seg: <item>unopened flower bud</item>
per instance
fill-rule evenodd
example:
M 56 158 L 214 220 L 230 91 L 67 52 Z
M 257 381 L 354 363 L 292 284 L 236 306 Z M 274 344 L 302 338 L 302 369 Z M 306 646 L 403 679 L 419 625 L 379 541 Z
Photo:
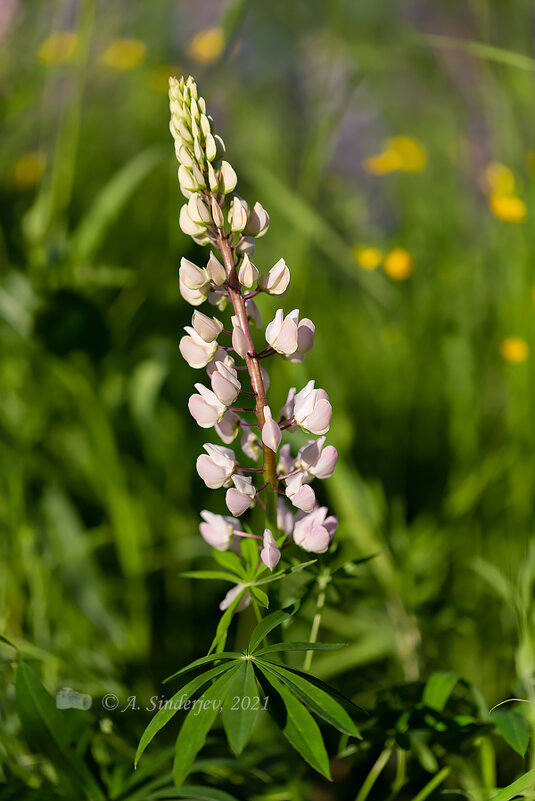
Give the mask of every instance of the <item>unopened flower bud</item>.
M 210 224 L 212 220 L 211 214 L 199 193 L 194 193 L 190 198 L 188 204 L 188 213 L 193 222 L 204 226 Z
M 183 144 L 179 144 L 176 148 L 176 153 L 179 163 L 189 170 L 193 167 L 194 161 L 189 149 Z M 180 179 L 180 173 L 179 175 L 179 181 Z
M 281 553 L 273 536 L 269 529 L 265 529 L 263 537 L 263 548 L 261 551 L 260 556 L 263 563 L 272 571 L 276 566 L 280 560 L 281 556 Z
M 282 436 L 280 428 L 277 423 L 273 420 L 271 410 L 269 406 L 264 406 L 264 414 L 265 422 L 262 428 L 261 435 L 263 443 L 274 452 L 278 451 Z
M 194 387 L 198 390 L 198 394 L 194 394 L 189 398 L 188 405 L 190 412 L 200 427 L 205 428 L 213 427 L 223 416 L 226 410 L 226 405 L 220 401 L 216 394 L 200 383 L 196 383 Z
M 226 280 L 226 272 L 224 267 L 212 252 L 211 253 L 206 267 L 206 271 L 211 281 L 217 286 L 221 286 Z
M 213 162 L 217 155 L 217 144 L 214 136 L 209 132 L 206 137 L 205 147 L 206 157 L 209 162 Z
M 262 324 L 261 314 L 257 306 L 253 299 L 249 299 L 245 301 L 245 307 L 247 315 L 249 322 L 255 326 L 256 328 L 260 328 Z
M 208 443 L 203 446 L 208 454 L 202 454 L 198 457 L 196 465 L 198 474 L 203 480 L 208 488 L 216 489 L 228 484 L 236 466 L 236 462 L 234 453 L 231 449 L 213 444 Z
M 246 254 L 243 259 L 238 271 L 238 278 L 241 284 L 250 290 L 258 278 L 259 273 L 257 268 L 250 260 L 248 255 Z
M 205 227 L 194 222 L 189 215 L 187 203 L 181 207 L 179 218 L 179 223 L 180 227 L 185 234 L 194 237 L 202 235 L 205 233 Z
M 259 282 L 259 287 L 264 291 L 273 295 L 282 295 L 287 291 L 290 280 L 290 272 L 283 258 L 281 258 L 267 273 L 260 277 Z
M 239 475 L 233 475 L 232 480 L 235 486 L 227 490 L 225 500 L 227 507 L 232 514 L 238 517 L 246 511 L 251 506 L 256 494 L 256 490 L 252 482 L 252 478 Z
M 220 206 L 212 194 L 210 197 L 210 206 L 211 216 L 213 221 L 217 228 L 222 228 L 224 225 L 224 216 Z
M 239 232 L 243 230 L 247 222 L 248 210 L 247 205 L 244 201 L 237 197 L 234 197 L 231 202 L 228 218 L 232 232 Z
M 179 279 L 190 289 L 197 290 L 208 284 L 209 278 L 206 270 L 199 267 L 189 260 L 182 256 L 179 269 Z
M 231 319 L 233 327 L 232 338 L 232 346 L 235 351 L 241 358 L 245 359 L 249 349 L 249 345 L 248 340 L 241 326 L 237 316 L 233 316 Z
M 253 237 L 242 237 L 236 247 L 236 252 L 241 255 L 247 255 L 251 258 L 254 253 L 255 247 L 255 241 Z
M 196 182 L 197 188 L 205 189 L 206 185 L 204 175 L 202 171 L 197 164 L 194 164 L 192 170 L 194 181 Z
M 215 134 L 214 137 L 216 143 L 217 149 L 215 160 L 218 161 L 220 160 L 226 151 L 226 147 L 223 139 L 219 135 Z
M 194 179 L 192 171 L 185 166 L 185 164 L 181 163 L 178 169 L 178 178 L 181 190 L 189 192 L 194 192 L 198 190 L 198 186 Z
M 195 330 L 202 338 L 205 342 L 212 342 L 216 339 L 223 329 L 223 324 L 214 317 L 211 318 L 201 312 L 196 310 L 193 314 L 192 319 L 192 325 Z
M 210 285 L 208 284 L 197 290 L 193 290 L 187 287 L 182 280 L 179 280 L 179 287 L 182 297 L 189 303 L 194 306 L 201 305 L 206 299 L 210 292 Z
M 236 173 L 232 167 L 227 161 L 223 160 L 221 163 L 220 173 L 219 190 L 222 194 L 226 195 L 234 191 L 237 183 L 237 177 Z
M 257 461 L 262 452 L 261 442 L 251 428 L 245 428 L 242 435 L 240 445 L 244 454 L 254 461 Z
M 249 215 L 247 224 L 243 234 L 254 237 L 262 237 L 268 230 L 270 221 L 269 216 L 259 202 L 256 202 L 253 208 Z
M 195 137 L 194 142 L 194 153 L 197 165 L 203 165 L 205 161 L 205 153 L 197 137 Z
M 211 163 L 208 163 L 208 180 L 210 189 L 213 193 L 217 193 L 219 190 L 219 180 L 217 175 Z

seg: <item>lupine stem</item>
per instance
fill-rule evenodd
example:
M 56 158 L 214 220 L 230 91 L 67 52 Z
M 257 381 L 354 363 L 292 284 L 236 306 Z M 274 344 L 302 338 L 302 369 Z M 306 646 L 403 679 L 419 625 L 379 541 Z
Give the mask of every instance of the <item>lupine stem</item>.
M 317 581 L 318 587 L 318 593 L 316 607 L 316 612 L 313 619 L 311 630 L 309 638 L 309 642 L 314 643 L 317 641 L 324 606 L 326 598 L 326 590 L 330 580 L 330 571 L 327 567 L 319 576 Z M 303 669 L 309 671 L 312 663 L 313 651 L 311 650 L 306 653 Z
M 237 275 L 235 258 L 233 250 L 226 235 L 220 231 L 217 237 L 217 246 L 220 251 L 226 272 L 230 296 L 234 311 L 241 328 L 245 335 L 249 346 L 245 359 L 246 365 L 250 376 L 252 388 L 256 399 L 255 411 L 261 431 L 265 423 L 264 408 L 267 404 L 266 393 L 260 368 L 259 359 L 256 354 L 245 306 L 245 301 Z M 277 533 L 277 511 L 276 490 L 278 482 L 275 453 L 264 444 L 263 449 L 263 467 L 265 480 L 269 485 L 266 489 L 266 527 L 271 529 L 273 533 Z

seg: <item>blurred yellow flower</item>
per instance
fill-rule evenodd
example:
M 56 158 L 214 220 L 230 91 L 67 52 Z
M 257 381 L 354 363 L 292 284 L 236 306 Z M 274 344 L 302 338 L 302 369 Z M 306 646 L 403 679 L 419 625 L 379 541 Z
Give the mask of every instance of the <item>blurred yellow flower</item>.
M 518 364 L 526 361 L 529 357 L 530 350 L 529 346 L 525 340 L 519 337 L 507 337 L 500 343 L 500 351 L 503 358 L 508 362 L 512 364 Z
M 488 165 L 485 170 L 485 178 L 489 188 L 493 192 L 504 195 L 512 195 L 515 190 L 515 178 L 513 172 L 506 166 L 497 162 L 493 162 Z
M 58 31 L 48 36 L 42 43 L 39 50 L 39 56 L 40 60 L 47 64 L 57 64 L 66 63 L 72 60 L 78 48 L 79 42 L 79 37 L 74 31 Z
M 187 48 L 187 54 L 193 60 L 201 64 L 207 65 L 211 64 L 217 60 L 223 51 L 225 44 L 225 40 L 223 30 L 218 27 L 200 30 L 190 41 Z
M 382 253 L 378 248 L 364 245 L 356 245 L 353 249 L 353 255 L 358 264 L 364 269 L 369 270 L 375 270 L 379 265 L 382 258 Z
M 387 275 L 394 280 L 405 280 L 411 275 L 414 269 L 414 262 L 413 258 L 409 252 L 403 248 L 397 247 L 387 253 L 384 260 L 383 268 Z
M 118 38 L 111 42 L 102 54 L 101 59 L 104 64 L 108 67 L 120 71 L 128 71 L 134 69 L 142 62 L 146 55 L 147 49 L 146 44 L 141 40 L 130 38 Z
M 169 88 L 169 76 L 175 76 L 179 78 L 183 75 L 183 70 L 174 66 L 161 65 L 153 68 L 150 72 L 148 78 L 149 86 L 155 91 L 167 95 Z
M 46 158 L 45 154 L 39 151 L 34 151 L 21 156 L 15 164 L 13 170 L 12 177 L 14 185 L 21 190 L 25 190 L 34 186 L 39 183 L 42 178 L 46 168 Z
M 496 218 L 503 221 L 511 223 L 520 223 L 524 221 L 527 212 L 525 204 L 519 197 L 512 195 L 493 192 L 490 197 L 489 202 L 489 206 L 491 211 Z
M 428 158 L 425 146 L 417 139 L 406 136 L 396 136 L 387 140 L 385 144 L 385 150 L 377 155 L 369 157 L 363 160 L 363 167 L 369 174 L 380 175 L 395 171 L 418 172 L 423 171 L 427 165 Z

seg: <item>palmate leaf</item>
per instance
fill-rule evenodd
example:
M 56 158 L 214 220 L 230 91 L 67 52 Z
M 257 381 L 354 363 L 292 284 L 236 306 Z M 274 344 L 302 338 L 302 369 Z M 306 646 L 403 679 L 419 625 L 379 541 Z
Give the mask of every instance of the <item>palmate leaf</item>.
M 313 712 L 341 732 L 358 738 L 362 738 L 359 731 L 343 707 L 328 693 L 317 687 L 309 681 L 292 673 L 281 666 L 262 660 L 257 660 L 256 664 L 262 669 L 274 674 Z
M 246 574 L 245 573 L 244 567 L 238 555 L 230 551 L 218 551 L 217 549 L 213 549 L 212 554 L 214 558 L 221 566 L 234 573 L 242 579 L 245 579 Z
M 209 681 L 223 673 L 227 673 L 234 668 L 233 663 L 219 665 L 204 673 L 194 679 L 175 693 L 167 703 L 167 706 L 162 707 L 152 719 L 144 731 L 138 746 L 135 758 L 135 765 L 136 767 L 141 756 L 154 737 L 174 716 L 179 709 L 175 707 L 182 698 L 183 703 L 190 699 L 197 691 Z
M 319 727 L 312 716 L 306 708 L 268 668 L 259 661 L 254 664 L 264 681 L 261 681 L 264 692 L 269 698 L 268 708 L 273 718 L 289 742 L 305 760 L 309 764 L 322 775 L 331 780 L 331 776 L 328 756 Z
M 267 646 L 259 650 L 255 651 L 255 657 L 261 656 L 267 654 L 288 651 L 330 650 L 335 650 L 346 646 L 344 643 L 329 643 L 307 642 L 282 642 Z
M 226 573 L 222 571 L 204 570 L 199 570 L 195 571 L 187 571 L 180 574 L 180 577 L 198 579 L 207 579 L 228 581 L 233 584 L 237 584 L 237 576 L 231 573 Z
M 290 618 L 292 614 L 283 610 L 279 610 L 263 618 L 256 626 L 252 632 L 248 648 L 249 653 L 253 653 L 262 640 L 275 628 Z
M 226 643 L 227 631 L 238 606 L 248 588 L 244 587 L 242 590 L 232 602 L 221 617 L 216 630 L 216 634 L 210 646 L 209 653 L 215 652 L 222 652 Z
M 242 752 L 250 737 L 256 720 L 258 707 L 254 708 L 254 698 L 259 696 L 254 670 L 250 660 L 244 659 L 232 679 L 228 689 L 227 700 L 222 713 L 222 719 L 229 745 L 233 752 L 238 755 Z
M 196 660 L 186 666 L 165 679 L 163 683 L 166 683 L 177 677 L 205 664 L 219 660 L 237 659 L 243 655 L 239 652 L 220 652 L 207 655 Z
M 225 674 L 219 677 L 198 701 L 199 708 L 190 710 L 180 730 L 176 743 L 174 765 L 173 769 L 175 785 L 180 786 L 187 776 L 194 762 L 196 756 L 205 743 L 206 737 L 216 718 L 219 713 L 219 706 L 224 702 L 234 674 L 238 671 L 240 666 L 234 664 Z
M 285 576 L 293 573 L 302 571 L 316 562 L 318 560 L 312 560 L 280 570 L 264 578 L 255 581 L 255 585 L 258 586 L 276 581 Z
M 308 681 L 309 683 L 322 690 L 342 704 L 355 712 L 361 714 L 368 714 L 366 711 L 357 705 L 349 698 L 335 688 L 327 684 L 315 676 L 289 666 L 284 666 L 285 670 L 296 676 Z M 269 663 L 278 667 L 282 667 L 274 663 Z
M 264 608 L 268 609 L 269 605 L 269 600 L 267 594 L 263 591 L 252 585 L 249 587 L 249 591 L 252 598 Z

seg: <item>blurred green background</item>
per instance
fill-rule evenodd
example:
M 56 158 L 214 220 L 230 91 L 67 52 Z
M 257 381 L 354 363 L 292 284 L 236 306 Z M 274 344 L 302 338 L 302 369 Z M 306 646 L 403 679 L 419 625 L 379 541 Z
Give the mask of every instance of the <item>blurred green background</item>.
M 271 214 L 270 234 L 258 242 L 254 261 L 262 271 L 284 256 L 293 274 L 284 309 L 299 308 L 316 322 L 316 346 L 303 365 L 274 364 L 269 400 L 278 409 L 289 385 L 313 378 L 330 393 L 334 411 L 330 439 L 342 454 L 336 473 L 321 491 L 340 521 L 338 539 L 347 559 L 378 555 L 362 567 L 352 590 L 327 605 L 322 636 L 348 642 L 343 652 L 314 659 L 314 671 L 367 704 L 390 683 L 417 681 L 436 670 L 454 671 L 479 686 L 489 707 L 533 685 L 533 630 L 535 437 L 533 351 L 535 344 L 535 125 L 532 3 L 470 2 L 272 0 L 268 3 L 179 0 L 56 1 L 0 0 L 1 148 L 0 159 L 0 630 L 34 665 L 51 691 L 66 685 L 84 692 L 153 695 L 163 677 L 205 651 L 213 635 L 224 585 L 202 586 L 178 574 L 204 561 L 210 552 L 198 533 L 199 509 L 223 507 L 196 476 L 195 460 L 206 437 L 188 416 L 187 401 L 196 377 L 178 355 L 177 341 L 192 311 L 178 294 L 177 267 L 182 254 L 200 262 L 205 256 L 178 228 L 179 193 L 166 96 L 168 74 L 194 74 L 239 177 L 238 191 L 250 202 L 260 201 Z M 1 672 L 2 760 L 20 762 L 21 745 L 12 697 L 12 653 L 6 645 Z M 499 763 L 504 779 L 512 779 L 520 763 L 512 752 Z M 266 323 L 279 303 L 266 297 L 259 303 Z

